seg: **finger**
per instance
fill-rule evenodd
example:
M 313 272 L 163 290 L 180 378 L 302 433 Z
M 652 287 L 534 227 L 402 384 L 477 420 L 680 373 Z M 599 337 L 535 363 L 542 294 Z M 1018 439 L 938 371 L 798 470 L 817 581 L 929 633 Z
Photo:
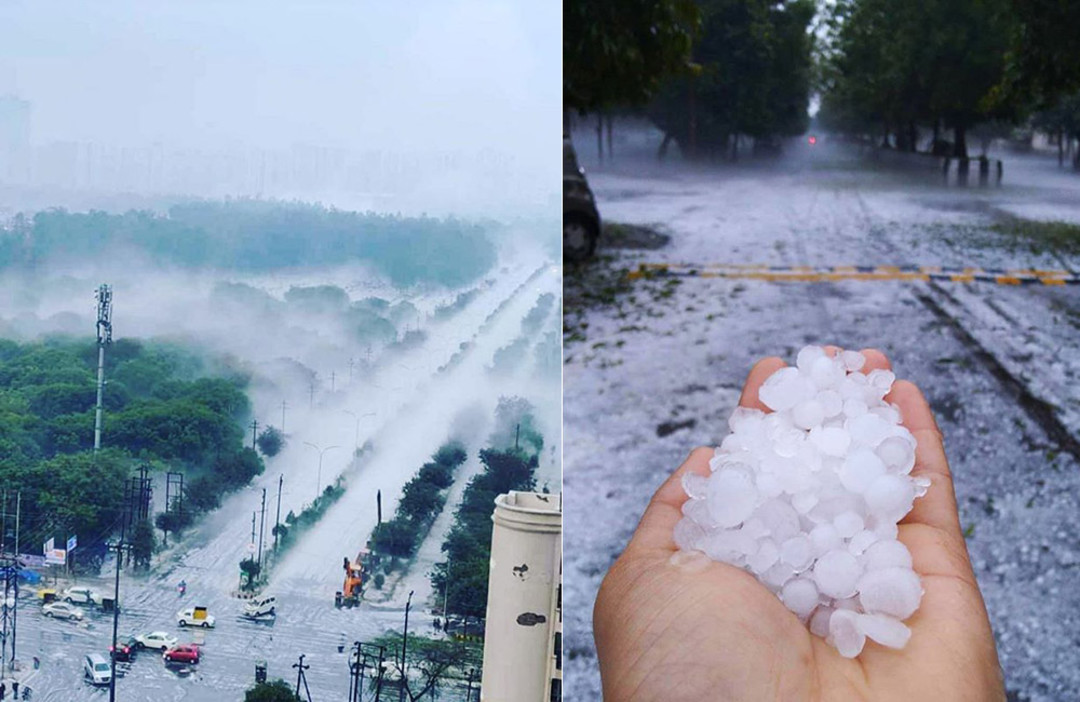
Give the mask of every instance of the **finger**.
M 873 370 L 892 370 L 890 362 L 884 353 L 876 349 L 870 348 L 860 350 L 860 352 L 867 360 L 860 372 L 867 373 Z
M 911 473 L 912 477 L 924 477 L 932 481 L 925 496 L 916 500 L 912 510 L 902 523 L 921 523 L 944 531 L 957 538 L 962 538 L 952 478 L 940 433 L 928 403 L 915 385 L 907 381 L 897 381 L 885 399 L 899 407 L 903 423 L 916 438 L 915 465 Z
M 784 361 L 777 357 L 768 357 L 757 362 L 752 368 L 745 382 L 739 401 L 739 406 L 769 412 L 770 410 L 760 401 L 758 394 L 761 386 L 767 378 L 781 368 L 786 367 Z
M 682 478 L 686 473 L 691 472 L 706 476 L 710 474 L 709 460 L 714 456 L 714 449 L 707 447 L 700 447 L 693 450 L 687 458 L 654 494 L 627 548 L 661 548 L 674 550 L 675 546 L 672 535 L 675 526 L 682 516 L 681 506 L 688 499 L 682 486 Z

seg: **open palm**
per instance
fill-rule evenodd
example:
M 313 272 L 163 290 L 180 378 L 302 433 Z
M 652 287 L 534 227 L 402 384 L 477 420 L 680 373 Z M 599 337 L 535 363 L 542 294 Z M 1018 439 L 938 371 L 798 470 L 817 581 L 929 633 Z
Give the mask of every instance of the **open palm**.
M 678 552 L 671 535 L 685 497 L 680 478 L 687 471 L 708 475 L 712 449 L 697 449 L 655 494 L 633 538 L 602 583 L 594 611 L 594 632 L 607 702 L 662 700 L 814 700 L 846 702 L 860 700 L 918 702 L 925 700 L 964 701 L 1004 700 L 1003 683 L 986 610 L 971 567 L 959 523 L 951 478 L 940 434 L 926 400 L 914 385 L 900 380 L 886 399 L 900 407 L 905 425 L 917 439 L 916 465 L 911 475 L 929 477 L 932 486 L 901 524 L 899 538 L 910 550 L 925 591 L 919 610 L 905 623 L 913 630 L 911 639 L 903 650 L 887 649 L 869 640 L 859 657 L 848 660 L 810 631 L 767 589 L 742 569 L 712 561 L 700 552 Z M 747 378 L 739 405 L 766 410 L 758 399 L 758 390 L 765 379 L 784 364 L 779 358 L 759 361 Z M 890 366 L 879 351 L 863 351 L 868 360 L 865 371 Z

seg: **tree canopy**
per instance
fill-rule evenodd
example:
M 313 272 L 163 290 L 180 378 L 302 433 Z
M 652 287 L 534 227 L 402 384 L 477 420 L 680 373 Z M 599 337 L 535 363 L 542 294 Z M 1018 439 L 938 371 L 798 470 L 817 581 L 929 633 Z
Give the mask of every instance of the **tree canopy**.
M 585 112 L 606 110 L 614 107 L 643 105 L 652 97 L 666 76 L 690 69 L 690 48 L 699 21 L 697 5 L 691 0 L 568 0 L 564 3 L 563 62 L 563 91 L 565 108 Z

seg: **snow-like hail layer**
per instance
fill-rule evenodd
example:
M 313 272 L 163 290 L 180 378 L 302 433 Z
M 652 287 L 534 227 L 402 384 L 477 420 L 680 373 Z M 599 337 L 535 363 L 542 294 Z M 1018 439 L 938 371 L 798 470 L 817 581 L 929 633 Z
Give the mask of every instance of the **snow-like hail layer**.
M 688 473 L 682 483 L 689 498 L 673 534 L 679 549 L 704 551 L 710 558 L 748 570 L 815 634 L 825 639 L 845 657 L 857 657 L 869 638 L 887 647 L 903 648 L 911 632 L 902 622 L 917 610 L 923 591 L 908 549 L 898 539 L 898 523 L 930 486 L 929 479 L 909 476 L 915 464 L 915 438 L 901 423 L 899 408 L 884 401 L 895 379 L 893 372 L 877 369 L 863 374 L 864 355 L 847 350 L 831 357 L 820 347 L 808 346 L 799 352 L 795 366 L 779 369 L 762 384 L 758 397 L 772 412 L 738 407 L 729 418 L 730 431 L 710 462 L 711 476 Z

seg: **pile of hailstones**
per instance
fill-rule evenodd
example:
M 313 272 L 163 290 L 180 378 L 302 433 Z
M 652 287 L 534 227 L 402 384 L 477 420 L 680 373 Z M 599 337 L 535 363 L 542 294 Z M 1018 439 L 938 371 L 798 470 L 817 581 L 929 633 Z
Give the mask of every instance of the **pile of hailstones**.
M 773 592 L 814 634 L 823 637 L 845 657 L 859 656 L 867 637 L 887 647 L 903 648 L 911 632 L 902 622 L 916 612 L 923 592 L 908 549 L 897 539 L 898 523 L 929 486 L 929 480 L 909 476 L 915 462 L 915 437 L 901 424 L 899 409 L 883 401 L 896 378 L 891 371 L 877 369 L 863 374 L 864 355 L 846 350 L 830 358 L 821 347 L 806 347 L 798 354 L 796 366 L 779 369 L 760 387 L 759 399 L 772 413 L 738 407 L 729 419 L 730 432 L 711 461 L 712 475 L 687 474 L 682 482 L 688 497 L 673 537 L 680 549 L 704 551 L 710 558 L 746 569 Z

